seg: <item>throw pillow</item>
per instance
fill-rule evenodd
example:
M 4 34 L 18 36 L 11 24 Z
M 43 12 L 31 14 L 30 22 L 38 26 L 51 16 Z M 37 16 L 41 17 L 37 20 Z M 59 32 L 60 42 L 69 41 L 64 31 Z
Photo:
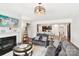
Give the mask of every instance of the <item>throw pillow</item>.
M 60 42 L 56 50 L 55 51 L 55 56 L 58 56 L 62 48 L 61 45 L 63 44 Z
M 39 40 L 39 36 L 36 36 L 34 40 Z
M 54 40 L 53 45 L 57 48 L 59 44 L 60 41 L 58 40 Z
M 48 40 L 47 39 L 47 37 L 43 36 L 41 40 L 44 41 Z

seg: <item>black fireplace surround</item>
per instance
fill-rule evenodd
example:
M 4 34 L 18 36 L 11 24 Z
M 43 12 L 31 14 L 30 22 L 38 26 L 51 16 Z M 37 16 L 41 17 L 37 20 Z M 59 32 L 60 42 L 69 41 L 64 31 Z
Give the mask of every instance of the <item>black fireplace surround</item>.
M 15 45 L 16 47 L 16 36 L 12 36 L 8 37 L 0 38 L 0 56 L 7 53 L 8 52 L 12 50 Z

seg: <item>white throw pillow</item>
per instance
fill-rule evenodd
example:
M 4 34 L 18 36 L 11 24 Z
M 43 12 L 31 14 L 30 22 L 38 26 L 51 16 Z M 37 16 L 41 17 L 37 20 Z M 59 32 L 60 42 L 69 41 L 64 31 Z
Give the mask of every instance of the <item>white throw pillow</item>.
M 46 41 L 47 37 L 43 36 L 42 39 L 42 41 Z
M 34 40 L 39 40 L 39 36 L 36 36 Z
M 57 48 L 59 44 L 60 40 L 54 40 L 54 41 L 53 45 Z

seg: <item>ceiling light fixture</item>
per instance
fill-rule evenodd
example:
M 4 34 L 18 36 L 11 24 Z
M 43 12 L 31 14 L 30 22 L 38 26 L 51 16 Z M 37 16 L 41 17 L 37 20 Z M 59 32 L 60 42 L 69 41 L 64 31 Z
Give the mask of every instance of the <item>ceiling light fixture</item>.
M 42 3 L 38 3 L 38 7 L 37 5 L 34 9 L 34 13 L 38 16 L 40 16 L 44 15 L 46 10 L 45 9 L 42 5 Z

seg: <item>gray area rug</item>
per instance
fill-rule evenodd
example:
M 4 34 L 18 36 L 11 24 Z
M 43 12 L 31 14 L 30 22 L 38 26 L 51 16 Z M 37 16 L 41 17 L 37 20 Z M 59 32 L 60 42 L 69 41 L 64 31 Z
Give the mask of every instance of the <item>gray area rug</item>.
M 54 53 L 56 49 L 55 47 L 51 46 L 50 46 L 46 48 L 44 46 L 34 45 L 33 54 L 32 56 L 54 56 L 55 54 Z M 79 49 L 78 49 L 71 44 L 67 42 L 63 42 L 63 47 L 59 54 L 59 56 L 79 56 Z M 11 52 L 7 53 L 4 55 L 2 56 L 13 56 L 13 51 L 9 51 Z

